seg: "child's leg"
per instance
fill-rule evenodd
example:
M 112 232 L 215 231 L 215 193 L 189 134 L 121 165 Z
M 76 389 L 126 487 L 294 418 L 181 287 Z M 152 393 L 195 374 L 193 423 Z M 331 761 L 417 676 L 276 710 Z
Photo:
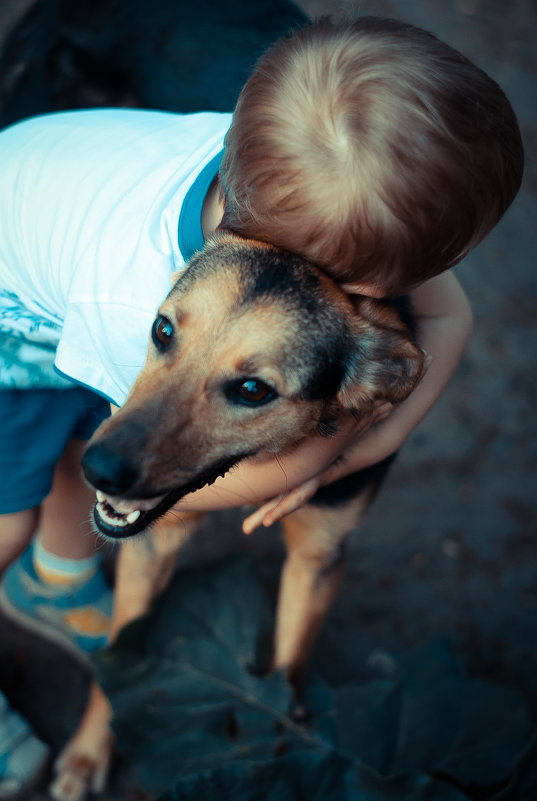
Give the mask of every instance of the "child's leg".
M 112 594 L 99 568 L 89 516 L 93 496 L 80 477 L 80 455 L 85 444 L 80 440 L 70 440 L 71 436 L 89 437 L 108 407 L 89 393 L 76 390 L 2 390 L 0 396 L 0 570 L 6 568 L 0 587 L 0 606 L 13 620 L 43 636 L 62 644 L 78 656 L 106 644 L 111 614 Z M 32 734 L 28 725 L 9 705 L 0 691 L 0 799 L 27 790 L 40 775 L 48 756 L 48 748 Z M 25 549 L 40 524 L 43 529 L 36 545 Z
M 23 511 L 0 515 L 0 573 L 2 573 L 27 546 L 36 530 L 38 518 L 38 508 Z
M 33 557 L 33 565 L 40 579 L 53 585 L 75 586 L 88 581 L 100 566 L 101 554 L 97 548 L 96 536 L 91 525 L 91 508 L 94 501 L 94 494 L 83 481 L 80 468 L 80 461 L 85 445 L 85 441 L 73 438 L 67 445 L 55 468 L 52 489 L 41 505 L 38 535 L 32 549 Z
M 46 549 L 59 556 L 74 560 L 94 556 L 96 547 L 96 536 L 91 523 L 91 509 L 95 499 L 95 493 L 84 482 L 81 475 L 80 460 L 86 445 L 85 441 L 71 438 L 56 467 L 52 489 L 41 505 L 41 515 L 39 527 L 41 542 Z
M 3 499 L 3 509 L 13 499 L 22 507 L 26 499 L 36 496 L 41 508 L 39 526 L 41 530 L 36 540 L 5 573 L 0 590 L 0 604 L 4 612 L 22 625 L 61 644 L 78 656 L 106 645 L 111 610 L 112 596 L 99 566 L 100 557 L 95 548 L 95 539 L 89 522 L 92 494 L 81 481 L 79 459 L 84 446 L 83 441 L 69 438 L 89 436 L 107 405 L 87 391 L 75 389 L 66 391 L 21 393 L 17 399 L 19 407 L 34 405 L 32 416 L 25 412 L 24 426 L 19 425 L 19 450 L 12 450 L 14 469 L 19 468 L 19 476 Z M 7 523 L 11 515 L 0 515 L 0 551 L 5 552 L 3 523 Z M 33 518 L 25 514 L 24 536 L 28 536 Z

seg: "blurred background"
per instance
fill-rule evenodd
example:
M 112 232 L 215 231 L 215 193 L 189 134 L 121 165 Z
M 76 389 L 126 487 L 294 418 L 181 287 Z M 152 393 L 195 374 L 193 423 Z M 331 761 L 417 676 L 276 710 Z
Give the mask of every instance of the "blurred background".
M 533 0 L 364 0 L 356 3 L 304 0 L 296 5 L 278 0 L 191 3 L 175 0 L 0 0 L 0 125 L 53 109 L 108 105 L 127 105 L 183 111 L 206 109 L 230 110 L 253 62 L 265 46 L 291 26 L 321 13 L 392 16 L 423 26 L 464 53 L 502 85 L 518 116 L 526 151 L 526 173 L 521 193 L 494 232 L 456 270 L 470 297 L 476 317 L 474 338 L 457 374 L 442 399 L 405 446 L 363 527 L 355 533 L 344 587 L 315 650 L 312 668 L 333 685 L 362 679 L 375 655 L 401 651 L 439 635 L 467 660 L 473 673 L 518 687 L 537 714 L 537 448 L 536 203 L 537 89 L 537 6 Z M 0 619 L 0 683 L 48 741 L 59 749 L 73 728 L 84 704 L 87 677 L 63 655 Z M 260 559 L 268 591 L 274 594 L 282 551 L 277 527 L 246 538 L 239 535 L 240 512 L 211 515 L 183 558 L 184 563 L 206 561 L 234 549 L 251 550 Z M 128 776 L 116 780 L 128 798 Z

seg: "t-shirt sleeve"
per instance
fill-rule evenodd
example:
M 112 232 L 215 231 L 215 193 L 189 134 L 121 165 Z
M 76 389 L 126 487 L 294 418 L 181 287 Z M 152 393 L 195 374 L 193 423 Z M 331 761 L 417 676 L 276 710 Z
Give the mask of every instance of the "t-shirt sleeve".
M 60 373 L 100 394 L 118 406 L 122 405 L 145 359 L 153 316 L 145 310 L 139 310 L 123 304 L 107 303 L 97 305 L 82 303 L 68 304 L 68 306 L 55 361 L 56 368 Z

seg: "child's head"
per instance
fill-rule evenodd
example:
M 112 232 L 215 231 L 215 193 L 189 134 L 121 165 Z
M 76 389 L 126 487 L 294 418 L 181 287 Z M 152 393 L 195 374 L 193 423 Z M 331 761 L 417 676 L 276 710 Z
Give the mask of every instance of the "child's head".
M 421 29 L 393 20 L 364 17 L 350 23 L 323 19 L 281 40 L 264 54 L 240 95 L 227 138 L 220 178 L 226 206 L 222 225 L 244 236 L 260 239 L 296 253 L 329 271 L 339 282 L 376 284 L 388 294 L 398 294 L 454 265 L 492 229 L 512 201 L 521 183 L 523 151 L 516 119 L 508 100 L 495 82 L 456 51 Z

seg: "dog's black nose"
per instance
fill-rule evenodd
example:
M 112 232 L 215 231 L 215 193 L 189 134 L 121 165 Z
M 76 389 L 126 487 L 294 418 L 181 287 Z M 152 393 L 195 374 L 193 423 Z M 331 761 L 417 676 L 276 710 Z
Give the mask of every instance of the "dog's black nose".
M 138 478 L 138 471 L 136 467 L 124 459 L 116 452 L 103 444 L 95 444 L 88 447 L 82 458 L 82 469 L 87 480 L 93 487 L 111 495 L 119 495 L 124 493 L 132 487 Z

